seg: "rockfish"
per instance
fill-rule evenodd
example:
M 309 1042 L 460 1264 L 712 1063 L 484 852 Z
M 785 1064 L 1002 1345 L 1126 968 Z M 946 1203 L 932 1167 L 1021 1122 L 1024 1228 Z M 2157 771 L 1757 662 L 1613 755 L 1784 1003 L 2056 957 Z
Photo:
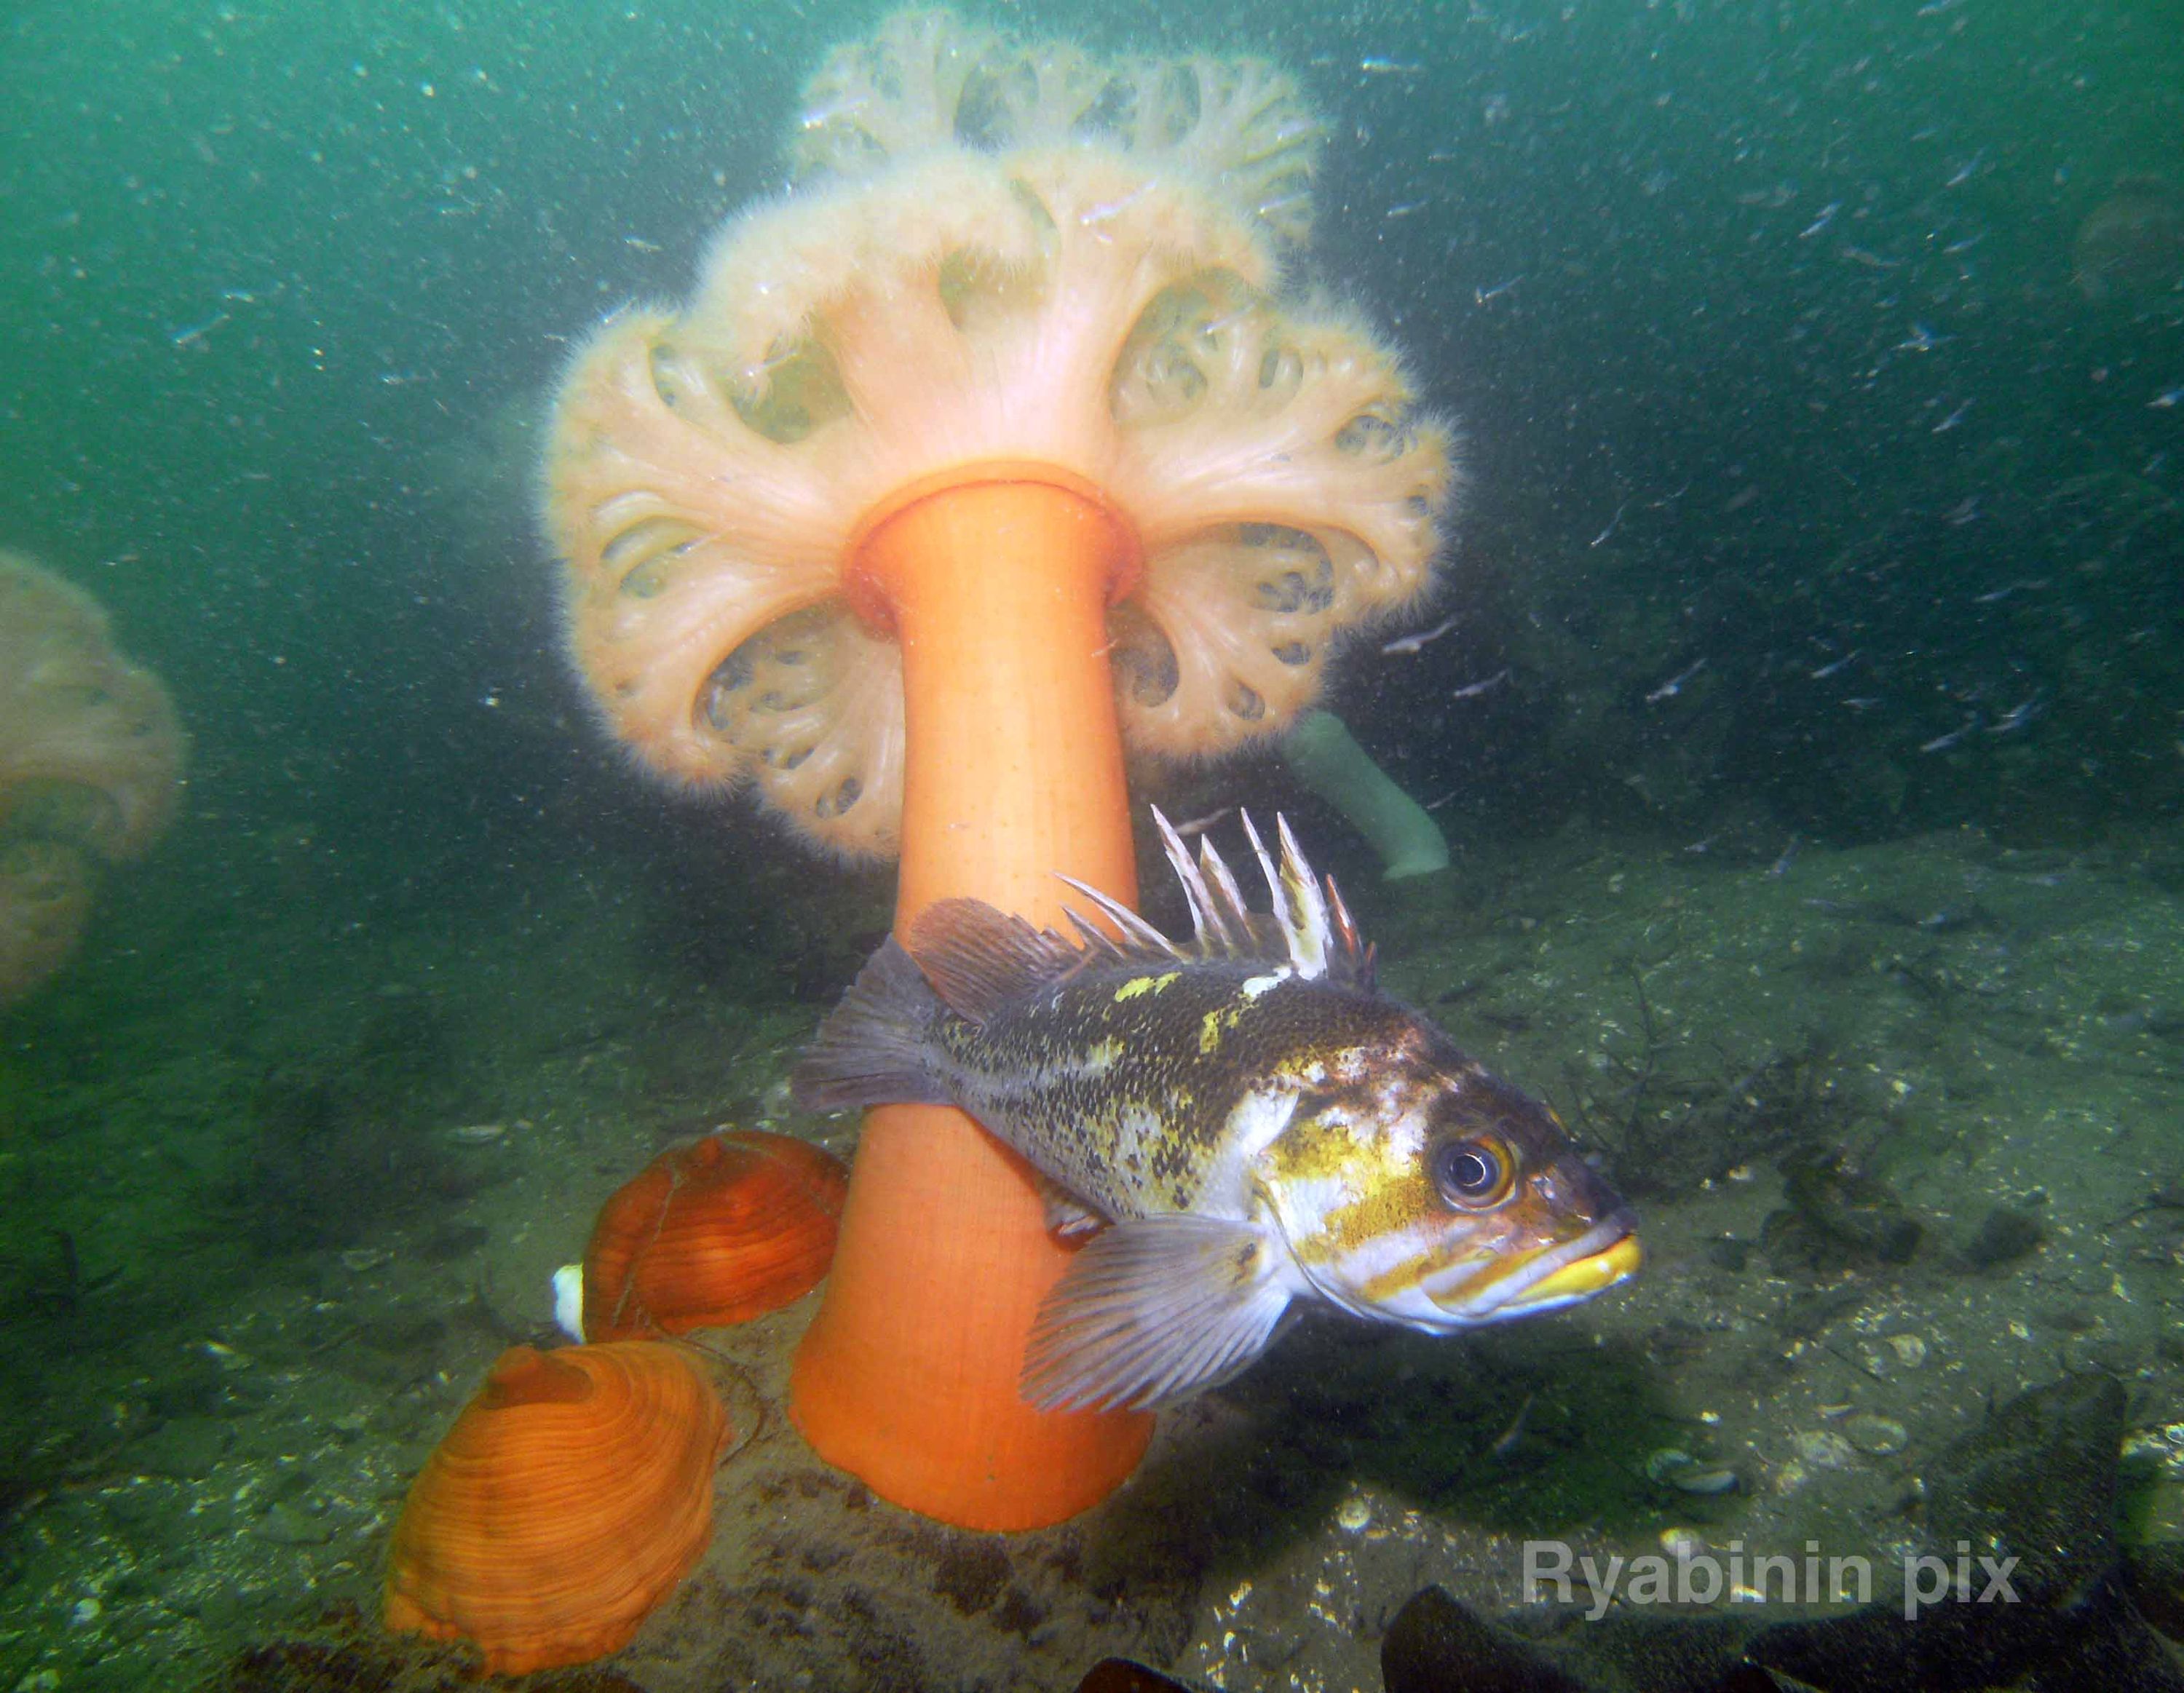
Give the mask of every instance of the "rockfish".
M 1571 1305 L 1627 1278 L 1641 1261 L 1633 1218 L 1543 1105 L 1489 1074 L 1429 1022 L 1375 989 L 1373 950 L 1362 942 L 1334 883 L 1318 880 L 1280 818 L 1279 870 L 1246 816 L 1249 844 L 1273 894 L 1270 914 L 1253 913 L 1210 841 L 1195 864 L 1178 834 L 1156 810 L 1167 856 L 1190 899 L 1194 938 L 1173 942 L 1107 894 L 1064 877 L 1112 931 L 1072 911 L 1073 940 L 970 899 L 938 902 L 871 960 L 799 1067 L 796 1093 L 807 1110 L 921 1101 L 958 1105 L 1043 1173 L 1056 1232 L 1096 1232 L 1046 1297 L 1034 1322 L 1021 1381 L 1026 1399 L 1046 1408 L 1156 1407 L 1230 1379 L 1264 1352 L 1291 1306 L 1307 1300 L 1425 1332 L 1447 1333 Z

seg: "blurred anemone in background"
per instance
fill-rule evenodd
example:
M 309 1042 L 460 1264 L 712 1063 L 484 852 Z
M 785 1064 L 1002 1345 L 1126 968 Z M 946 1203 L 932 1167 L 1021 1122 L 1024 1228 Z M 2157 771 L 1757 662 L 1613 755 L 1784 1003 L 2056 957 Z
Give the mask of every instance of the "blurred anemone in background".
M 105 612 L 88 593 L 21 554 L 0 549 L 0 1006 L 20 1001 L 65 963 L 75 949 L 89 912 L 100 864 L 137 858 L 163 833 L 178 806 L 187 743 L 165 688 L 152 672 L 131 663 L 113 643 Z

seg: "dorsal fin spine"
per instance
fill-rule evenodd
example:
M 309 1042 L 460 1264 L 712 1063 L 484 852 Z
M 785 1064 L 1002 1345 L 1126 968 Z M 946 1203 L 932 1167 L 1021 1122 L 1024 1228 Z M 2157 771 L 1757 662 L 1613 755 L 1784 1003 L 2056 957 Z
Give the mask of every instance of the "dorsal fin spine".
M 1097 911 L 1114 925 L 1123 938 L 1125 950 L 1156 955 L 1181 962 L 1188 956 L 1174 943 L 1128 907 L 1103 892 L 1076 878 L 1064 875 L 1057 879 L 1090 901 Z M 1078 920 L 1074 911 L 1069 913 L 1073 922 Z
M 1324 888 L 1330 909 L 1334 933 L 1346 962 L 1354 972 L 1368 966 L 1367 951 L 1354 921 L 1332 876 L 1325 877 Z
M 1248 812 L 1242 814 L 1242 824 L 1248 841 L 1268 888 L 1271 909 L 1280 931 L 1291 968 L 1298 976 L 1308 978 L 1321 972 L 1311 969 L 1309 952 L 1290 915 L 1290 902 L 1282 881 Z
M 1229 868 L 1208 837 L 1201 836 L 1201 867 L 1218 904 L 1217 908 L 1223 930 L 1234 934 L 1233 950 L 1247 956 L 1252 952 L 1252 925 L 1250 911 Z
M 1084 941 L 1086 956 L 1106 956 L 1110 947 L 1124 958 L 1181 962 L 1232 958 L 1284 963 L 1299 979 L 1330 979 L 1373 993 L 1374 950 L 1362 938 L 1333 877 L 1320 877 L 1306 860 L 1284 816 L 1275 816 L 1278 861 L 1247 811 L 1239 814 L 1247 840 L 1270 893 L 1271 918 L 1253 914 L 1225 860 L 1210 840 L 1201 839 L 1196 860 L 1169 819 L 1156 806 L 1150 808 L 1168 862 L 1183 888 L 1190 912 L 1195 936 L 1189 946 L 1169 939 L 1136 913 L 1103 893 L 1067 876 L 1059 878 L 1089 900 L 1123 937 L 1118 944 L 1072 911 L 1068 916 Z
M 1305 859 L 1284 817 L 1278 814 L 1276 822 L 1281 852 L 1281 893 L 1277 900 L 1277 911 L 1289 936 L 1292 953 L 1300 958 L 1299 973 L 1311 977 L 1328 975 L 1330 933 L 1329 909 L 1314 872 Z
M 1226 955 L 1234 950 L 1233 941 L 1222 928 L 1210 893 L 1180 836 L 1156 806 L 1151 810 L 1170 863 L 1183 886 L 1190 907 L 1198 951 L 1203 958 Z
M 1088 956 L 1102 961 L 1118 960 L 1126 956 L 1123 950 L 1107 932 L 1072 908 L 1064 908 L 1064 915 L 1081 940 Z

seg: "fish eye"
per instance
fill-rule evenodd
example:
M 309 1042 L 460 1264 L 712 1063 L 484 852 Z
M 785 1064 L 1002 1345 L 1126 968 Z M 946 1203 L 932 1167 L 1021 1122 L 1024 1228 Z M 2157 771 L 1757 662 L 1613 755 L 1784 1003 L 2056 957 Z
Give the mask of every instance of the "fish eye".
M 1475 1138 L 1446 1141 L 1434 1148 L 1429 1156 L 1430 1172 L 1438 1192 L 1449 1205 L 1468 1210 L 1485 1209 L 1504 1200 L 1513 1184 L 1514 1161 L 1506 1148 L 1493 1139 Z

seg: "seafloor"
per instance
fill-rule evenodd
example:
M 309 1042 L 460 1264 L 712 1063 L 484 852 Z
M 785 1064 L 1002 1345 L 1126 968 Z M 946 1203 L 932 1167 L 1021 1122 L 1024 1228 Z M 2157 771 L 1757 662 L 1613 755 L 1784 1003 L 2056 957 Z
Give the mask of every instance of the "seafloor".
M 1551 1098 L 1636 1200 L 1651 1256 L 1637 1284 L 1589 1307 L 1468 1340 L 1435 1342 L 1329 1322 L 1308 1324 L 1239 1384 L 1166 1419 L 1156 1456 L 1111 1504 L 1059 1530 L 1005 1539 L 945 1530 L 894 1511 L 812 1458 L 780 1412 L 786 1356 L 811 1303 L 704 1339 L 736 1418 L 710 1551 L 629 1650 L 570 1688 L 1065 1689 L 1102 1655 L 1124 1652 L 1207 1688 L 1375 1690 L 1390 1619 L 1429 1584 L 1490 1613 L 1518 1610 L 1525 1539 L 1635 1556 L 1680 1529 L 1713 1547 L 1867 1555 L 1883 1568 L 1920 1540 L 1922 1478 L 1942 1450 L 2027 1385 L 2098 1369 L 2128 1387 L 2130 1537 L 2161 1536 L 2184 1521 L 2184 1348 L 2175 1322 L 2184 1255 L 2184 849 L 2150 837 L 2081 851 L 2010 849 L 1970 832 L 1777 858 L 1579 833 L 1499 854 L 1468 850 L 1447 876 L 1351 890 L 1383 943 L 1386 979 L 1501 1072 Z M 594 1209 L 660 1148 L 717 1124 L 766 1124 L 850 1150 L 854 1127 L 794 1116 L 782 1082 L 794 1050 L 885 916 L 883 886 L 850 883 L 807 955 L 664 950 L 658 894 L 599 860 L 548 866 L 356 926 L 317 927 L 308 897 L 265 904 L 291 916 L 203 928 L 165 860 L 114 885 L 93 948 L 47 996 L 0 1025 L 0 1690 L 448 1685 L 459 1657 L 383 1647 L 373 1618 L 387 1531 L 408 1479 L 500 1348 L 547 1334 L 550 1271 L 579 1254 Z M 307 889 L 315 840 L 303 829 L 256 850 Z

